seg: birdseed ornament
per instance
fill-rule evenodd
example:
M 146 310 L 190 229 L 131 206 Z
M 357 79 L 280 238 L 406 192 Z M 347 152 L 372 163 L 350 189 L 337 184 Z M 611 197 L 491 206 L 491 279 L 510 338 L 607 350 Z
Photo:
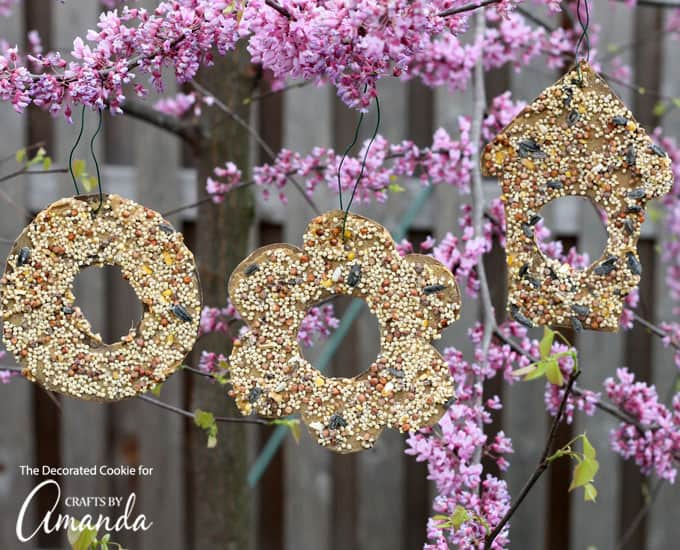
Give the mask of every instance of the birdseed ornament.
M 664 150 L 652 141 L 620 99 L 586 61 L 582 61 L 523 110 L 485 149 L 481 160 L 483 174 L 500 178 L 507 223 L 506 249 L 509 278 L 508 308 L 515 320 L 527 326 L 544 325 L 610 331 L 618 330 L 624 298 L 639 282 L 642 269 L 636 248 L 647 202 L 670 191 L 673 179 L 670 159 Z M 540 210 L 551 201 L 563 196 L 580 196 L 588 199 L 606 214 L 608 238 L 602 257 L 583 271 L 545 256 L 536 244 L 534 227 L 541 219 Z
M 183 241 L 183 237 L 158 213 L 116 195 L 104 195 L 100 209 L 99 196 L 80 196 L 59 200 L 40 212 L 21 234 L 11 250 L 0 285 L 4 326 L 4 343 L 24 367 L 24 375 L 47 389 L 85 400 L 114 401 L 144 393 L 164 380 L 175 371 L 196 340 L 201 306 L 200 287 L 193 256 Z M 144 312 L 142 320 L 115 344 L 105 344 L 74 302 L 73 280 L 83 267 L 117 265 L 143 304 Z
M 257 413 L 265 417 L 274 418 L 300 413 L 312 436 L 319 444 L 339 453 L 355 452 L 372 447 L 385 426 L 408 432 L 437 422 L 455 393 L 447 364 L 430 342 L 441 337 L 439 333 L 459 317 L 460 295 L 454 276 L 442 264 L 428 256 L 413 254 L 401 257 L 392 238 L 384 227 L 362 216 L 348 214 L 343 234 L 344 211 L 332 211 L 314 218 L 307 228 L 302 249 L 286 244 L 271 245 L 256 250 L 237 267 L 229 281 L 229 297 L 250 329 L 234 345 L 230 359 L 231 393 L 243 414 Z M 353 378 L 326 377 L 303 358 L 297 339 L 299 327 L 309 308 L 338 294 L 364 299 L 380 325 L 380 353 L 367 371 Z

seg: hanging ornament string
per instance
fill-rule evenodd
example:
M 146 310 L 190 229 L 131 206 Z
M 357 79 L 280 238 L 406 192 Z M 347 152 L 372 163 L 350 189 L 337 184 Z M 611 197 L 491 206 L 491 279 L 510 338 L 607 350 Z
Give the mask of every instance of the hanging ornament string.
M 582 58 L 589 62 L 590 58 L 591 47 L 589 35 L 588 33 L 590 24 L 590 9 L 589 0 L 577 0 L 577 4 L 576 11 L 578 22 L 581 28 L 581 33 L 575 47 L 575 58 L 577 62 Z
M 337 180 L 339 199 L 340 210 L 343 211 L 344 210 L 343 203 L 342 188 L 341 179 L 342 168 L 347 156 L 351 150 L 356 144 L 358 140 L 359 133 L 363 122 L 364 117 L 364 113 L 361 112 L 355 129 L 354 136 L 352 141 L 344 151 L 340 162 L 338 167 L 337 176 Z M 367 91 L 365 87 L 364 92 Z
M 379 131 L 381 120 L 381 115 L 380 104 L 378 96 L 375 96 L 376 114 L 376 124 L 372 135 L 364 153 L 359 174 L 353 187 L 352 192 L 343 217 L 343 226 L 342 230 L 343 240 L 345 239 L 345 228 L 349 211 L 355 196 L 361 179 L 362 179 L 365 169 L 367 157 Z
M 93 213 L 93 216 L 96 216 L 99 212 L 102 206 L 103 202 L 103 195 L 101 179 L 100 168 L 96 154 L 94 148 L 95 141 L 97 137 L 101 130 L 103 122 L 103 117 L 102 110 L 98 108 L 98 124 L 97 128 L 90 141 L 90 152 L 92 156 L 96 171 L 97 176 L 99 199 L 99 204 L 97 208 Z
M 74 172 L 73 167 L 73 156 L 79 144 L 82 137 L 84 131 L 85 113 L 85 106 L 83 106 L 81 113 L 81 121 L 80 130 L 78 134 L 75 142 L 70 152 L 69 157 L 69 170 L 76 193 L 76 197 L 81 194 L 78 186 L 77 179 Z
M 101 108 L 98 112 L 98 125 L 90 141 L 90 151 L 95 167 L 96 172 L 99 198 L 99 204 L 97 208 L 93 213 L 93 217 L 97 215 L 101 208 L 103 203 L 103 192 L 102 188 L 100 166 L 95 151 L 94 147 L 96 139 L 101 130 L 103 123 L 103 116 Z M 85 113 L 86 107 L 83 105 L 81 112 L 80 129 L 75 142 L 69 154 L 69 171 L 77 195 L 81 194 L 73 167 L 73 157 L 78 146 L 83 136 L 85 123 Z

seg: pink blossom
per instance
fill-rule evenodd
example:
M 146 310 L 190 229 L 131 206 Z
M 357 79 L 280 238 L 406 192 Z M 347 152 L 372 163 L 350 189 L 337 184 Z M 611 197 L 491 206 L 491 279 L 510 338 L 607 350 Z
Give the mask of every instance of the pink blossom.
M 671 410 L 660 402 L 655 387 L 640 381 L 636 382 L 634 375 L 623 367 L 616 371 L 617 379 L 609 378 L 604 383 L 607 397 L 625 413 L 629 415 L 637 424 L 623 422 L 611 432 L 611 443 L 614 450 L 626 459 L 632 458 L 646 476 L 654 472 L 658 477 L 673 483 L 677 473 L 676 461 L 680 458 L 680 394 L 674 395 Z

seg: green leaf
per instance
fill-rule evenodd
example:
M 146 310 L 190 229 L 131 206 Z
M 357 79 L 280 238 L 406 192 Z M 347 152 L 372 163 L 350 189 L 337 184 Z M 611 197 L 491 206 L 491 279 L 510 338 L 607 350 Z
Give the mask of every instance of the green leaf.
M 654 105 L 653 110 L 653 114 L 658 117 L 662 117 L 666 112 L 668 107 L 665 101 L 661 100 Z
M 572 481 L 568 491 L 570 491 L 583 486 L 593 481 L 594 478 L 599 468 L 599 464 L 597 460 L 585 458 L 575 467 Z
M 545 373 L 546 373 L 546 377 L 550 383 L 561 387 L 564 383 L 564 378 L 560 369 L 559 364 L 556 358 L 551 357 L 546 360 L 547 366 Z
M 527 381 L 533 380 L 541 377 L 545 374 L 548 367 L 548 360 L 543 360 L 535 363 L 536 369 L 525 376 L 524 380 Z
M 97 185 L 97 181 L 95 177 L 86 174 L 81 178 L 81 182 L 86 191 L 89 192 L 93 190 Z
M 52 166 L 52 161 L 51 157 L 47 156 L 45 156 L 42 163 L 43 170 L 49 170 Z
M 592 483 L 587 483 L 584 487 L 584 500 L 588 502 L 595 502 L 597 497 L 597 490 Z
M 80 529 L 80 521 L 74 521 L 67 533 L 67 539 L 73 550 L 89 550 L 91 545 L 96 541 L 97 530 L 88 528 Z
M 452 525 L 455 530 L 459 529 L 463 523 L 471 519 L 470 513 L 466 509 L 460 505 L 457 505 L 454 510 L 451 516 L 451 521 Z
M 284 418 L 282 419 L 276 419 L 271 421 L 271 425 L 279 425 L 287 427 L 290 430 L 293 437 L 298 444 L 301 436 L 300 423 L 299 419 L 295 418 Z
M 540 342 L 539 346 L 540 354 L 541 359 L 546 359 L 550 354 L 555 335 L 554 331 L 547 327 L 545 327 L 543 337 Z
M 26 158 L 26 150 L 25 148 L 21 148 L 16 152 L 15 157 L 17 163 L 19 164 L 23 164 Z
M 207 447 L 212 448 L 216 447 L 217 441 L 218 428 L 213 413 L 201 410 L 197 408 L 194 412 L 194 421 L 197 426 L 205 430 L 208 436 Z
M 582 439 L 584 458 L 592 460 L 596 460 L 596 451 L 584 433 Z
M 394 193 L 400 193 L 405 191 L 404 187 L 397 183 L 392 183 L 388 185 L 388 190 Z
M 72 164 L 72 169 L 74 177 L 79 180 L 86 175 L 86 162 L 81 159 L 75 159 Z
M 158 397 L 161 395 L 162 386 L 162 382 L 161 384 L 156 384 L 152 389 L 152 394 Z

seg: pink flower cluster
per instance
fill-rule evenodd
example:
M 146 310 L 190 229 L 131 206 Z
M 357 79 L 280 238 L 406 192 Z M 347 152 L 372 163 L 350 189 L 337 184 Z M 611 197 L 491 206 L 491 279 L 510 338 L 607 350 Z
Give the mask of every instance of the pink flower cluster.
M 223 202 L 225 194 L 241 184 L 242 173 L 233 162 L 230 161 L 225 163 L 223 167 L 216 167 L 213 174 L 220 180 L 209 177 L 207 178 L 206 189 L 207 192 L 215 203 Z
M 611 434 L 611 443 L 614 450 L 626 459 L 632 458 L 640 468 L 643 474 L 648 475 L 655 472 L 658 477 L 673 483 L 677 473 L 677 464 L 680 460 L 680 394 L 675 395 L 670 409 L 660 402 L 655 387 L 635 380 L 635 376 L 623 367 L 617 370 L 617 379 L 609 378 L 605 381 L 605 390 L 609 399 L 638 424 L 622 422 Z
M 272 71 L 277 79 L 298 78 L 319 83 L 331 82 L 346 105 L 366 109 L 375 95 L 377 80 L 385 76 L 419 77 L 430 86 L 445 85 L 458 90 L 467 86 L 476 59 L 482 56 L 487 69 L 508 63 L 527 64 L 544 50 L 554 55 L 557 45 L 567 52 L 574 38 L 562 36 L 554 41 L 543 29 L 530 27 L 524 18 L 511 12 L 517 2 L 507 0 L 486 12 L 491 24 L 481 40 L 472 44 L 462 44 L 456 36 L 466 29 L 470 12 L 442 18 L 439 13 L 448 8 L 465 5 L 463 0 L 394 0 L 390 2 L 371 0 L 280 0 L 281 10 L 274 9 L 264 0 L 252 0 L 244 4 L 222 0 L 165 0 L 153 10 L 124 6 L 101 14 L 97 30 L 75 39 L 70 63 L 60 52 L 23 57 L 16 47 L 0 57 L 0 99 L 11 102 L 19 113 L 31 103 L 55 113 L 63 110 L 68 117 L 75 102 L 99 109 L 110 107 L 114 113 L 121 112 L 126 93 L 124 87 L 135 80 L 137 73 L 145 73 L 157 89 L 163 89 L 162 67 L 172 66 L 180 83 L 192 79 L 201 65 L 211 65 L 214 52 L 222 54 L 231 49 L 239 38 L 246 38 L 253 61 Z M 146 95 L 146 85 L 136 80 L 136 94 Z M 3 0 L 0 9 L 6 12 L 13 0 Z M 119 6 L 118 0 L 108 0 L 107 7 Z M 550 9 L 555 4 L 550 0 L 542 0 Z M 29 70 L 27 60 L 35 70 Z
M 234 3 L 218 0 L 178 0 L 161 2 L 151 13 L 145 9 L 125 7 L 100 14 L 97 31 L 90 31 L 84 41 L 80 36 L 74 40 L 72 55 L 75 61 L 67 63 L 58 52 L 36 57 L 29 55 L 27 59 L 41 69 L 36 73 L 30 73 L 16 47 L 0 57 L 0 99 L 11 102 L 19 113 L 32 103 L 55 113 L 63 110 L 70 117 L 72 103 L 81 103 L 99 109 L 109 107 L 115 113 L 122 112 L 121 106 L 125 98 L 124 85 L 132 83 L 136 71 L 147 74 L 152 84 L 159 90 L 163 89 L 162 69 L 171 65 L 178 80 L 182 82 L 193 78 L 201 65 L 210 65 L 214 50 L 221 54 L 231 49 L 239 37 L 237 15 L 230 7 Z M 138 82 L 134 88 L 139 95 L 144 95 L 147 89 Z
M 12 14 L 13 9 L 19 0 L 0 0 L 0 16 L 6 17 Z
M 432 184 L 449 184 L 467 192 L 470 179 L 472 147 L 469 141 L 469 120 L 463 117 L 459 120 L 460 140 L 453 140 L 445 130 L 440 129 L 434 134 L 432 147 L 420 149 L 411 141 L 404 141 L 399 144 L 391 144 L 381 136 L 377 136 L 366 157 L 364 174 L 358 185 L 356 200 L 363 202 L 374 200 L 381 202 L 386 201 L 390 187 L 400 178 L 417 177 Z M 342 156 L 331 149 L 317 147 L 304 156 L 286 149 L 281 150 L 273 163 L 255 167 L 252 171 L 254 184 L 263 189 L 266 198 L 274 191 L 278 193 L 280 199 L 285 201 L 284 191 L 292 176 L 304 179 L 306 193 L 311 196 L 319 185 L 324 184 L 331 190 L 338 192 L 338 172 Z M 216 179 L 210 178 L 206 188 L 216 202 L 222 200 L 223 195 L 241 183 L 241 173 L 232 164 L 224 168 L 220 167 L 215 170 Z M 344 160 L 339 184 L 344 192 L 353 188 L 361 171 L 361 167 L 369 142 L 366 141 L 357 156 L 350 156 Z
M 437 515 L 452 516 L 458 507 L 464 508 L 468 517 L 457 529 L 445 528 L 439 518 L 430 518 L 427 529 L 429 542 L 424 548 L 437 549 L 446 549 L 452 546 L 463 549 L 476 549 L 482 546 L 489 526 L 497 525 L 510 506 L 510 496 L 508 492 L 506 482 L 488 474 L 483 475 L 480 457 L 485 455 L 494 459 L 501 470 L 507 469 L 509 465 L 506 455 L 513 452 L 511 440 L 501 431 L 490 438 L 484 433 L 484 425 L 491 422 L 491 411 L 502 408 L 498 396 L 482 402 L 483 381 L 494 376 L 500 371 L 505 369 L 505 361 L 496 356 L 485 368 L 479 362 L 468 363 L 456 348 L 447 348 L 444 352 L 456 389 L 457 400 L 450 405 L 438 425 L 410 434 L 405 452 L 428 464 L 429 479 L 435 482 L 438 494 L 433 503 L 433 510 Z M 506 526 L 495 541 L 493 548 L 504 548 L 508 543 L 508 527 Z M 478 345 L 481 337 L 481 327 L 477 326 L 470 333 L 472 341 Z

